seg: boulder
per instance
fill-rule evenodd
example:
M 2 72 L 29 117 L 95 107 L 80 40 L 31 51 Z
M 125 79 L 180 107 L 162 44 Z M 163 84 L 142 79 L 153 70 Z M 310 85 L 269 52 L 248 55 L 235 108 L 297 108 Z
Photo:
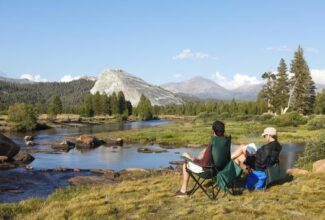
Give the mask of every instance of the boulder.
M 64 141 L 58 144 L 53 144 L 52 147 L 51 145 L 52 149 L 59 151 L 63 151 L 67 152 L 75 147 L 75 143 L 74 143 L 70 141 L 64 140 Z
M 97 139 L 96 137 L 88 135 L 82 135 L 76 139 L 76 147 L 79 149 L 88 149 L 95 148 L 105 143 L 105 141 Z
M 0 133 L 0 156 L 5 156 L 9 158 L 9 159 L 12 158 L 19 153 L 20 149 L 20 146 L 18 145 L 10 139 L 4 135 Z
M 313 163 L 313 170 L 312 168 L 313 173 L 325 173 L 325 159 L 321 159 L 323 160 L 319 160 Z
M 16 155 L 13 159 L 14 159 L 14 163 L 20 165 L 25 165 L 30 163 L 35 159 L 32 155 L 28 154 L 20 154 Z
M 295 168 L 291 168 L 293 169 L 288 169 L 287 172 L 287 174 L 295 176 L 293 175 L 304 175 L 309 173 L 307 170 Z
M 25 136 L 24 138 L 25 142 L 30 141 L 34 140 L 33 139 L 33 136 Z

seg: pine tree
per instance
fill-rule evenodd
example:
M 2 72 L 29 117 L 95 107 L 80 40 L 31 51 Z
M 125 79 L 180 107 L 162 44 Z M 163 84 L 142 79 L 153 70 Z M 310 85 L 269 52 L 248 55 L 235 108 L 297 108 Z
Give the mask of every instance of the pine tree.
M 61 114 L 63 110 L 63 108 L 61 100 L 59 96 L 54 96 L 53 95 L 52 100 L 49 107 L 49 113 L 54 115 Z
M 103 110 L 102 108 L 102 113 L 104 114 L 111 115 L 110 109 L 110 105 L 108 96 L 105 94 L 104 93 L 101 97 L 101 103 Z
M 123 114 L 126 109 L 126 102 L 124 94 L 121 90 L 118 94 L 117 99 L 118 100 L 117 103 L 118 107 L 117 105 L 118 112 L 117 110 L 118 114 Z
M 92 117 L 94 114 L 94 112 L 92 104 L 92 95 L 89 94 L 84 97 L 84 102 L 82 107 L 81 114 L 88 117 Z
M 284 112 L 284 108 L 287 106 L 289 99 L 289 93 L 290 91 L 288 78 L 287 71 L 287 66 L 283 58 L 280 61 L 279 67 L 278 68 L 278 72 L 274 85 L 274 101 L 273 101 L 275 109 L 278 111 L 279 111 L 279 109 L 282 114 Z
M 147 120 L 152 119 L 153 115 L 153 111 L 151 103 L 149 99 L 143 95 L 142 94 L 139 103 L 137 107 L 137 113 L 138 115 L 141 120 Z
M 99 92 L 96 92 L 96 94 L 92 96 L 92 104 L 93 110 L 95 115 L 99 115 L 103 113 L 103 107 L 102 98 Z
M 117 96 L 115 92 L 114 92 L 109 96 L 110 104 L 111 109 L 110 110 L 113 115 L 118 114 L 118 100 Z
M 303 49 L 299 46 L 297 50 L 294 55 L 294 59 L 292 60 L 291 67 L 291 72 L 294 74 L 293 79 L 294 84 L 292 97 L 293 99 L 292 106 L 294 110 L 302 114 L 307 114 L 311 113 L 315 103 L 315 88 L 313 80 L 312 80 L 309 68 L 304 58 L 303 53 Z
M 266 80 L 266 83 L 263 87 L 259 95 L 262 98 L 267 102 L 268 112 L 272 112 L 274 109 L 274 95 L 275 97 L 274 90 L 274 82 L 276 77 L 275 76 L 272 72 L 266 72 L 262 75 L 262 79 Z
M 314 110 L 316 114 L 325 114 L 325 89 L 324 89 L 319 93 L 317 94 L 315 104 L 315 108 Z

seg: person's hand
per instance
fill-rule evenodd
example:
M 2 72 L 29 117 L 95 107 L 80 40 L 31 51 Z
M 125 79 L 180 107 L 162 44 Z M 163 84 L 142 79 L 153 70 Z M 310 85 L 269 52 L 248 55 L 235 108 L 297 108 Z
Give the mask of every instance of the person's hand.
M 195 160 L 186 152 L 185 151 L 182 155 L 182 156 L 187 158 L 191 160 Z

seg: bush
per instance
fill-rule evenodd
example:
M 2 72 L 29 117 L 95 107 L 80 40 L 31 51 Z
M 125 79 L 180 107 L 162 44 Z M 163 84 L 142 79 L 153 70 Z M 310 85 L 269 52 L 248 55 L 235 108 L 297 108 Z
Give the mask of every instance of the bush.
M 243 114 L 245 115 L 237 115 L 232 118 L 236 121 L 243 121 L 252 120 L 256 119 L 256 116 L 254 115 L 249 115 Z
M 309 130 L 324 129 L 325 129 L 325 115 L 319 115 L 317 116 L 316 116 L 312 118 L 308 121 L 307 126 Z
M 283 115 L 276 116 L 273 118 L 265 122 L 269 123 L 274 124 L 280 127 L 288 126 L 292 126 L 297 127 L 295 126 L 306 124 L 308 120 L 307 118 L 300 114 L 296 112 L 290 112 Z
M 298 158 L 296 165 L 300 167 L 305 167 L 310 164 L 318 160 L 323 159 L 325 158 L 325 136 L 321 137 L 319 137 L 311 140 L 307 142 L 304 152 L 302 156 Z
M 274 116 L 273 114 L 265 113 L 267 114 L 263 114 L 257 117 L 257 121 L 258 120 L 262 122 L 268 121 L 272 119 Z
M 24 103 L 17 103 L 9 107 L 8 114 L 9 121 L 15 122 L 17 130 L 33 130 L 36 128 L 37 124 L 37 113 L 33 107 L 32 105 L 27 105 Z

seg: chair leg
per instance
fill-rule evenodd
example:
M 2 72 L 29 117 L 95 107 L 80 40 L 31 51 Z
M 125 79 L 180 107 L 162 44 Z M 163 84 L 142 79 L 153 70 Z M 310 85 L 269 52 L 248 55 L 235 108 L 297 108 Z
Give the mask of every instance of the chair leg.
M 214 196 L 215 195 L 209 195 L 207 191 L 202 185 L 207 179 L 203 179 L 202 182 L 199 182 L 200 178 L 197 179 L 190 171 L 189 173 L 190 177 L 195 181 L 195 184 L 191 191 L 191 194 L 189 195 L 193 195 L 199 188 L 203 190 L 202 191 L 206 194 L 208 198 L 212 200 L 215 199 Z

